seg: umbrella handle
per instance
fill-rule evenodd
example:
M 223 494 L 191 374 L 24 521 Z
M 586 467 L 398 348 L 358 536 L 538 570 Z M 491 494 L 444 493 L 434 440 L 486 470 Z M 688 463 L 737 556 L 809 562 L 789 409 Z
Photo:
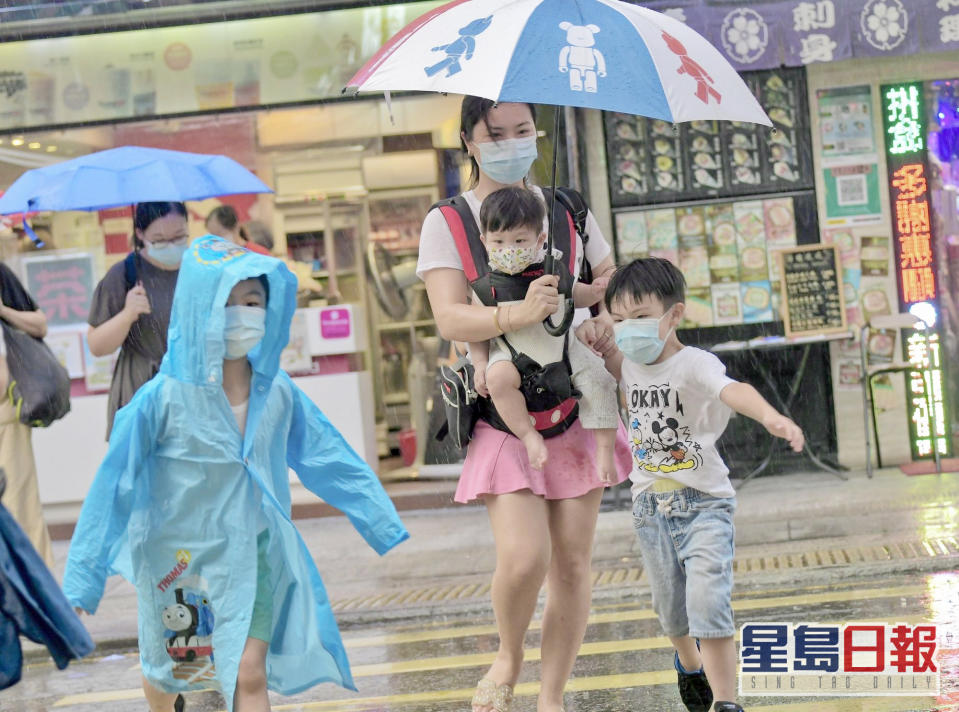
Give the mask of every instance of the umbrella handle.
M 575 310 L 572 299 L 565 299 L 565 312 L 562 320 L 559 325 L 554 325 L 551 320 L 551 317 L 547 317 L 544 321 L 544 327 L 548 334 L 555 336 L 561 336 L 567 332 L 571 324 Z

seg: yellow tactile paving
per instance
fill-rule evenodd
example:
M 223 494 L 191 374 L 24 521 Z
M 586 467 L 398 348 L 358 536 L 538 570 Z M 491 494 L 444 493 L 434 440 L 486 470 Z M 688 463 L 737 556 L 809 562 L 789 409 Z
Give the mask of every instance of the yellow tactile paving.
M 891 597 L 915 596 L 926 592 L 926 587 L 920 585 L 875 589 L 840 591 L 757 598 L 733 599 L 733 610 L 740 611 L 835 602 L 844 602 Z M 443 629 L 436 629 L 351 637 L 347 637 L 343 640 L 347 648 L 394 645 L 496 634 L 496 625 L 489 624 Z M 614 623 L 640 620 L 655 619 L 655 614 L 650 608 L 634 608 L 629 610 L 592 614 L 588 624 Z M 534 620 L 530 627 L 531 631 L 539 629 L 540 621 Z
M 734 561 L 734 572 L 738 574 L 826 567 L 863 562 L 922 559 L 959 556 L 959 544 L 955 537 L 942 537 L 888 542 L 884 544 L 817 549 L 760 556 L 738 555 Z M 489 594 L 489 581 L 481 583 L 457 583 L 436 585 L 384 594 L 374 594 L 334 600 L 332 606 L 336 612 L 367 610 L 431 602 L 488 598 Z M 593 575 L 594 587 L 620 586 L 641 580 L 643 572 L 639 565 L 624 564 L 619 566 L 597 568 Z

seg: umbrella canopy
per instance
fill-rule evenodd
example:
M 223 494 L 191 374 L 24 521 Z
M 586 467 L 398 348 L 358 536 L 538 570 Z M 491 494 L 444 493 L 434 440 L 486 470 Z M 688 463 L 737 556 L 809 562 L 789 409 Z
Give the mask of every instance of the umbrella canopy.
M 228 195 L 272 192 L 270 188 L 247 169 L 229 157 L 128 146 L 106 150 L 25 172 L 0 199 L 0 215 L 41 211 L 80 210 L 95 210 L 156 201 L 187 201 Z
M 540 103 L 609 110 L 677 122 L 696 120 L 735 120 L 772 126 L 770 120 L 733 67 L 707 40 L 678 20 L 648 9 L 617 0 L 455 0 L 419 18 L 398 33 L 356 74 L 346 87 L 361 91 L 416 90 L 477 95 L 496 101 Z

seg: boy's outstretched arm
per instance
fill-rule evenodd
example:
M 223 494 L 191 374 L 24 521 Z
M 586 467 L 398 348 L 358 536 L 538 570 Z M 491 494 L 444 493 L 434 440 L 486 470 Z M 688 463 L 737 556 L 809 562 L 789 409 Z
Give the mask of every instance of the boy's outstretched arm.
M 749 384 L 740 382 L 734 382 L 725 386 L 720 393 L 720 400 L 736 412 L 751 418 L 759 422 L 773 435 L 787 440 L 794 451 L 801 452 L 804 446 L 804 436 L 802 430 L 792 420 L 781 414 L 767 402 L 757 390 Z
M 315 404 L 291 381 L 293 408 L 291 426 L 287 441 L 287 462 L 307 488 L 328 503 L 344 512 L 357 530 L 377 553 L 383 554 L 409 537 L 409 535 L 377 476 L 351 447 Z

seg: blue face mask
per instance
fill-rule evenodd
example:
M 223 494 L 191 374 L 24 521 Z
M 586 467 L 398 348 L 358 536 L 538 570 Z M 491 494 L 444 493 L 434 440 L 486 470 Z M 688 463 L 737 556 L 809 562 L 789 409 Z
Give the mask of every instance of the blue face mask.
M 188 248 L 186 241 L 181 244 L 168 243 L 146 243 L 146 253 L 151 259 L 160 264 L 167 267 L 176 267 L 180 265 L 184 254 Z
M 478 162 L 483 173 L 496 182 L 505 185 L 511 185 L 517 183 L 526 177 L 534 160 L 538 157 L 535 135 L 521 138 L 487 142 L 475 144 L 479 152 Z
M 648 365 L 657 360 L 665 348 L 665 339 L 659 339 L 659 325 L 666 314 L 659 318 L 648 318 L 628 319 L 618 323 L 614 327 L 614 332 L 616 345 L 626 358 L 634 362 Z M 673 330 L 671 327 L 665 338 L 668 339 Z
M 264 337 L 266 311 L 263 307 L 240 306 L 228 306 L 225 310 L 225 327 L 224 331 L 225 347 L 225 359 L 232 360 L 245 357 Z

